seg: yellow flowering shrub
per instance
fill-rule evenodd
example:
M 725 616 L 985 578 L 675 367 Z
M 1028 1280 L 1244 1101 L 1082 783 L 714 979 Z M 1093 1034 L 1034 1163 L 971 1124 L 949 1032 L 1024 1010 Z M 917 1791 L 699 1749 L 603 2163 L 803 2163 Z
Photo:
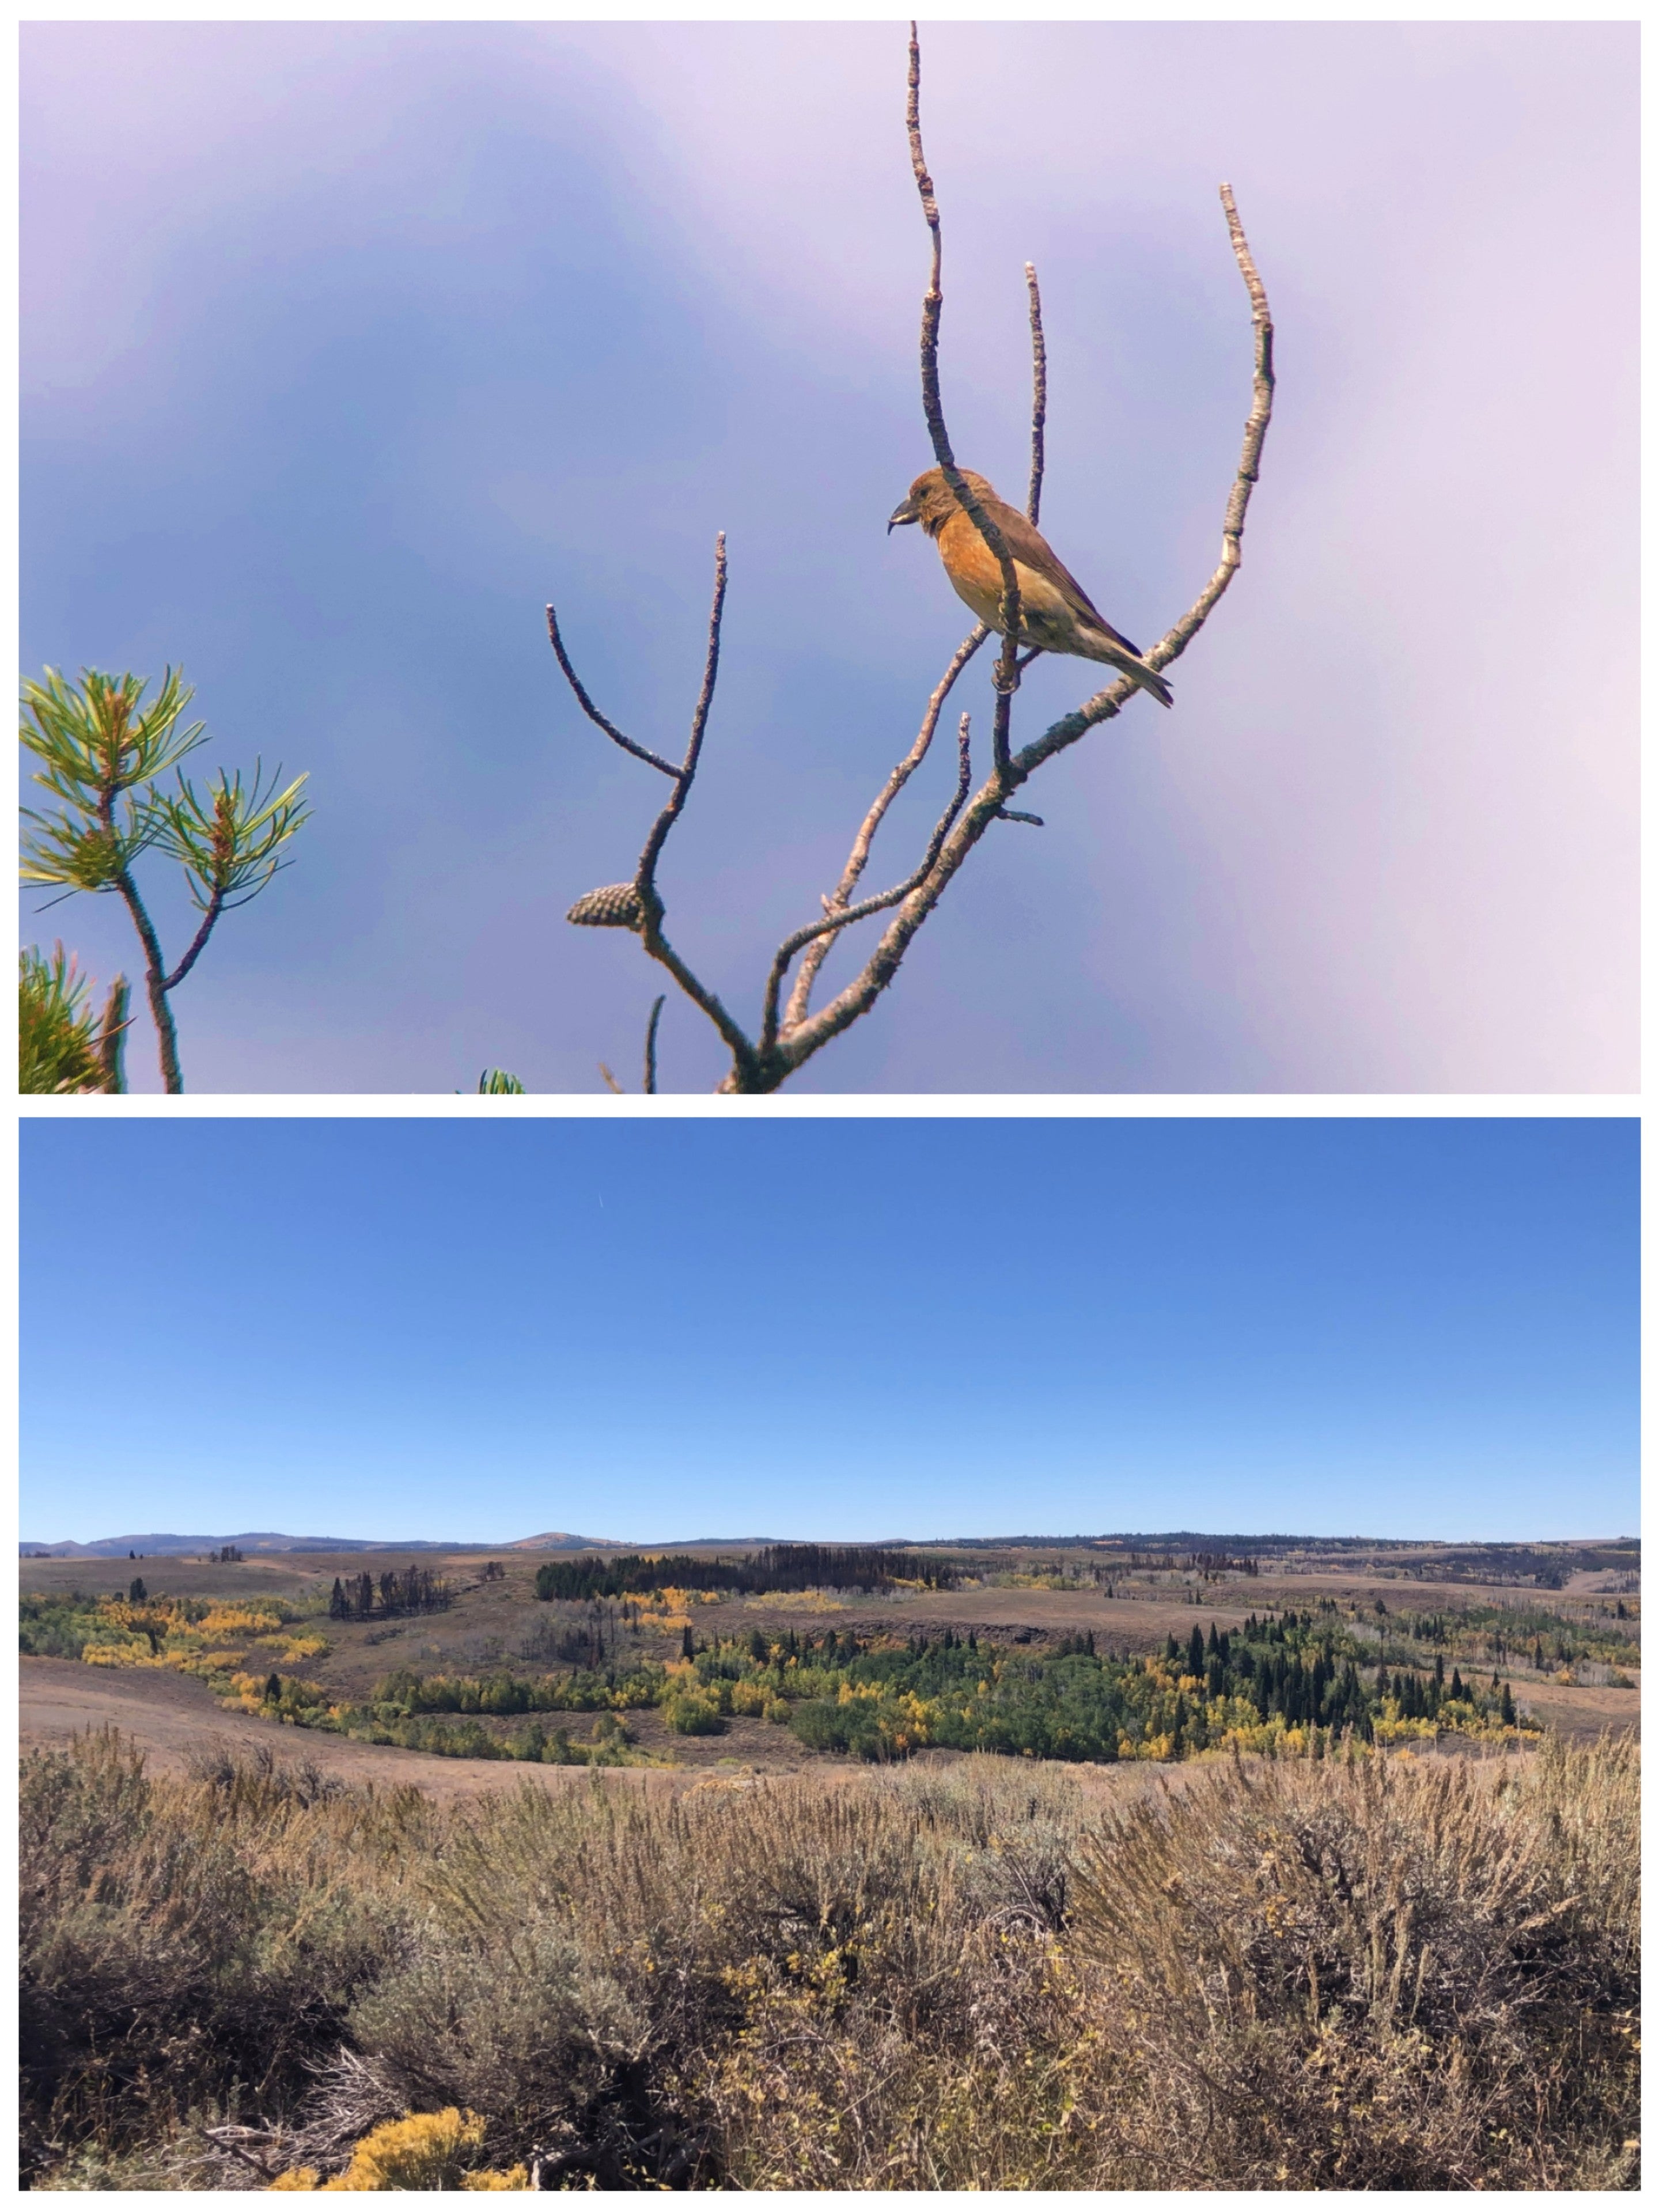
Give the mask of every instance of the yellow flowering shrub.
M 359 2191 L 521 2190 L 529 2187 L 528 2173 L 521 2164 L 506 2171 L 475 2168 L 468 2163 L 482 2149 L 486 2124 L 481 2117 L 451 2107 L 439 2113 L 415 2114 L 380 2125 L 357 2143 L 347 2168 L 320 2185 L 322 2191 Z M 276 2190 L 318 2190 L 316 2170 L 301 2166 L 280 2176 L 270 2185 Z

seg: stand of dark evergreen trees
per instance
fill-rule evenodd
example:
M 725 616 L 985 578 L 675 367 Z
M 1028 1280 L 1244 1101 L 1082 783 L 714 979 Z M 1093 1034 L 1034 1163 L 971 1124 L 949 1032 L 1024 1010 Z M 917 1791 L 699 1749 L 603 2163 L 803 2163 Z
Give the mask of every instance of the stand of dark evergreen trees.
M 611 1559 L 583 1558 L 545 1562 L 536 1572 L 535 1594 L 541 1600 L 583 1601 L 643 1594 L 665 1587 L 701 1590 L 729 1589 L 746 1595 L 831 1588 L 879 1593 L 900 1581 L 922 1583 L 930 1589 L 948 1589 L 957 1586 L 957 1570 L 934 1557 L 876 1547 L 783 1544 L 733 1559 L 704 1559 L 682 1555 L 623 1555 Z
M 1172 1634 L 1166 1640 L 1164 1659 L 1204 1681 L 1208 1698 L 1242 1697 L 1253 1702 L 1263 1722 L 1277 1712 L 1290 1725 L 1308 1723 L 1339 1729 L 1351 1726 L 1364 1740 L 1370 1739 L 1372 1702 L 1352 1657 L 1337 1657 L 1329 1632 L 1321 1638 L 1311 1622 L 1290 1613 L 1278 1621 L 1258 1622 L 1253 1614 L 1237 1638 L 1211 1625 L 1207 1641 L 1196 1624 L 1184 1649 Z
M 329 1607 L 330 1618 L 337 1620 L 363 1620 L 446 1610 L 451 1601 L 450 1587 L 429 1569 L 411 1565 L 401 1574 L 394 1570 L 382 1572 L 378 1581 L 368 1572 L 334 1581 Z

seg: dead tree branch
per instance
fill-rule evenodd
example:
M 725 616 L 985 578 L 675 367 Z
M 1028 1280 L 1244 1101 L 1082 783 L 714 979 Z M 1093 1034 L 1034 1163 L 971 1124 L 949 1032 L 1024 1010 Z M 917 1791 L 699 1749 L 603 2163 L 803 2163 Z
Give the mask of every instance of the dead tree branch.
M 673 779 L 678 773 L 671 763 L 629 738 L 605 717 L 591 699 L 569 660 L 560 633 L 554 605 L 547 605 L 545 613 L 550 639 L 560 666 L 584 713 L 619 747 Z
M 684 757 L 678 769 L 624 736 L 593 704 L 576 675 L 562 643 L 553 608 L 546 609 L 550 636 L 561 666 L 585 713 L 624 749 L 671 775 L 675 789 L 655 821 L 642 851 L 632 884 L 605 886 L 577 901 L 566 918 L 589 926 L 624 927 L 639 932 L 647 954 L 666 968 L 684 993 L 708 1017 L 733 1054 L 734 1065 L 747 1073 L 754 1060 L 754 1046 L 714 994 L 703 985 L 666 939 L 662 926 L 665 910 L 656 885 L 656 869 L 665 844 L 686 802 L 695 780 L 718 674 L 720 631 L 728 574 L 724 532 L 716 538 L 714 583 L 703 677 Z
M 1191 607 L 1145 657 L 1149 665 L 1160 671 L 1186 650 L 1229 586 L 1242 562 L 1242 540 L 1249 499 L 1259 476 L 1261 457 L 1271 416 L 1274 390 L 1273 331 L 1267 300 L 1240 220 L 1231 185 L 1224 182 L 1218 189 L 1233 252 L 1250 298 L 1255 338 L 1252 407 L 1245 425 L 1241 458 L 1224 518 L 1222 553 L 1218 568 Z M 1135 687 L 1121 678 L 1061 720 L 1021 751 L 1016 764 L 1022 781 L 1055 753 L 1074 743 L 1091 728 L 1118 714 Z
M 1033 264 L 1025 264 L 1033 357 L 1033 399 L 1030 468 L 1027 508 L 1028 518 L 1035 527 L 1038 521 L 1045 461 L 1045 433 L 1047 406 L 1047 361 L 1038 282 Z
M 931 266 L 921 323 L 922 408 L 938 466 L 999 566 L 1004 584 L 998 615 L 1003 647 L 995 668 L 991 775 L 970 799 L 968 716 L 961 717 L 957 786 L 916 870 L 901 884 L 873 898 L 854 900 L 877 832 L 894 799 L 928 753 L 946 697 L 990 631 L 978 624 L 957 649 L 931 696 L 915 744 L 892 770 L 860 829 L 835 894 L 823 899 L 823 917 L 787 937 L 773 959 L 763 993 L 760 1039 L 754 1042 L 668 943 L 655 872 L 666 839 L 684 806 L 696 775 L 716 680 L 726 574 L 724 535 L 719 540 L 703 682 L 680 767 L 623 735 L 594 705 L 569 664 L 551 605 L 547 610 L 549 636 L 581 710 L 619 746 L 672 778 L 675 789 L 654 823 L 631 883 L 607 885 L 578 900 L 568 916 L 573 922 L 630 928 L 714 1024 L 732 1056 L 721 1091 L 769 1093 L 872 1007 L 955 875 L 994 821 L 1041 824 L 1041 817 L 1011 807 L 1007 801 L 1047 761 L 1120 712 L 1138 687 L 1127 677 L 1115 681 L 1015 751 L 1010 736 L 1013 693 L 1036 652 L 1018 653 L 1020 598 L 1010 551 L 957 466 L 943 415 L 937 349 L 943 302 L 941 226 L 935 189 L 927 166 L 920 126 L 920 42 L 911 25 L 906 121 L 915 178 L 930 235 Z M 1228 587 L 1242 561 L 1242 535 L 1273 407 L 1274 337 L 1268 303 L 1228 185 L 1219 187 L 1232 250 L 1250 299 L 1255 340 L 1254 398 L 1224 519 L 1221 562 L 1197 599 L 1143 659 L 1159 671 L 1186 651 Z M 842 931 L 862 919 L 897 908 L 859 974 L 819 1012 L 811 1012 L 811 992 L 823 962 Z M 1026 513 L 1035 525 L 1039 514 L 1045 463 L 1047 360 L 1036 270 L 1025 264 L 1033 356 L 1031 462 Z M 652 1011 L 646 1047 L 646 1090 L 654 1091 L 659 998 Z M 784 980 L 798 951 L 801 966 L 781 1018 L 778 1009 Z
M 643 1091 L 647 1095 L 654 1095 L 657 1089 L 657 1039 L 659 1019 L 665 1000 L 665 994 L 659 994 L 653 1002 L 648 1019 L 644 1050 Z
M 981 623 L 962 642 L 930 698 L 918 737 L 908 755 L 895 767 L 860 827 L 836 892 L 823 902 L 827 915 L 842 915 L 864 871 L 873 838 L 890 804 L 928 752 L 945 699 L 967 664 L 991 633 Z M 784 1028 L 794 1028 L 806 1015 L 816 976 L 835 941 L 827 933 L 808 945 L 785 1014 Z
M 825 939 L 851 924 L 898 903 L 925 879 L 937 860 L 945 838 L 966 800 L 971 778 L 970 717 L 965 711 L 960 718 L 958 738 L 958 778 L 956 791 L 935 830 L 921 866 L 905 883 L 850 908 L 839 909 L 821 921 L 805 926 L 784 941 L 774 960 L 766 990 L 761 1047 L 763 1055 L 775 1046 L 778 1032 L 777 1001 L 782 979 L 796 951 L 814 940 Z
M 990 633 L 981 623 L 963 641 L 932 696 L 916 744 L 892 772 L 861 827 L 835 894 L 824 902 L 826 914 L 843 913 L 863 870 L 875 832 L 894 797 L 927 752 L 945 699 L 969 660 Z M 1046 356 L 1037 276 L 1032 264 L 1025 264 L 1033 361 L 1031 462 L 1027 513 L 1034 526 L 1038 521 L 1043 473 L 1047 398 Z M 785 1012 L 784 1029 L 795 1028 L 806 1016 L 817 973 L 835 943 L 832 933 L 817 934 L 807 947 Z M 1041 653 L 1035 647 L 1018 658 L 1018 667 L 1022 672 Z M 1038 823 L 1040 817 L 1005 811 L 1001 818 Z M 912 148 L 920 144 L 919 116 Z M 924 200 L 925 210 L 932 195 L 931 179 Z M 937 228 L 936 203 L 931 228 Z
M 942 306 L 942 232 L 934 186 L 926 163 L 920 121 L 921 57 L 917 26 L 910 25 L 907 105 L 907 125 L 913 170 L 931 239 L 932 263 L 929 284 L 923 303 L 921 345 L 923 411 L 935 456 L 947 484 L 1000 566 L 1003 592 L 998 616 L 1004 644 L 993 678 L 996 702 L 993 730 L 993 760 L 999 773 L 1006 766 L 1012 695 L 1019 684 L 1018 641 L 1021 601 L 1013 561 L 999 529 L 991 521 L 957 466 L 944 417 L 938 373 L 938 348 Z

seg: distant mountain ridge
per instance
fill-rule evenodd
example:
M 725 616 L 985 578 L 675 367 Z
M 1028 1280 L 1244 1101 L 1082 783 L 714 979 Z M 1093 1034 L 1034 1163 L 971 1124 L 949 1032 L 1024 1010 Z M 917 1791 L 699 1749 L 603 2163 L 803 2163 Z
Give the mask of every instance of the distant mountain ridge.
M 512 1541 L 496 1548 L 520 1550 L 625 1549 L 622 1540 L 596 1539 L 564 1532 L 548 1532 Z
M 593 1539 L 574 1534 L 552 1532 L 496 1546 L 422 1540 L 354 1540 L 311 1536 L 292 1536 L 276 1532 L 246 1532 L 237 1534 L 126 1534 L 83 1544 L 67 1540 L 58 1543 L 21 1542 L 19 1547 L 21 1558 L 118 1558 L 131 1553 L 150 1557 L 185 1556 L 234 1546 L 246 1553 L 503 1550 L 571 1550 L 620 1548 L 615 1540 Z

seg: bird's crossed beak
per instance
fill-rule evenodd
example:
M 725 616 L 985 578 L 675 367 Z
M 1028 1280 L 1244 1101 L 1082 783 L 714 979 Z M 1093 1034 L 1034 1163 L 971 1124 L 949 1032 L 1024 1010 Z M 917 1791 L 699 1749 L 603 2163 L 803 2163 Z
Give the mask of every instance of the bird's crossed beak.
M 886 531 L 889 535 L 894 526 L 917 523 L 920 519 L 912 498 L 907 495 L 906 500 L 896 509 L 889 520 Z

